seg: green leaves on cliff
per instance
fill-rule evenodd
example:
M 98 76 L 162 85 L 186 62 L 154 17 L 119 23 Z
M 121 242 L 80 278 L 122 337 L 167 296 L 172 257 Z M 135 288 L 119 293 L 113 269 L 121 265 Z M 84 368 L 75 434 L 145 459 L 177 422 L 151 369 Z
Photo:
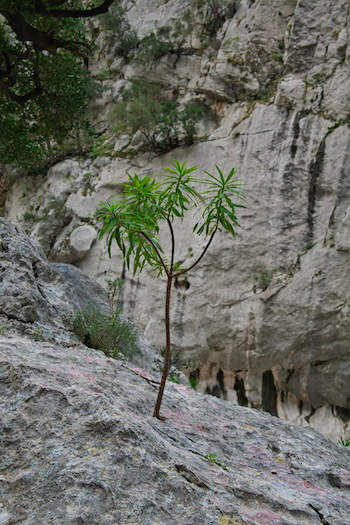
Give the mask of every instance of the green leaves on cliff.
M 202 102 L 193 102 L 181 107 L 176 100 L 165 95 L 162 86 L 152 83 L 141 78 L 132 80 L 129 86 L 122 93 L 119 101 L 112 111 L 110 117 L 113 129 L 117 133 L 126 133 L 133 136 L 137 131 L 141 136 L 146 148 L 156 152 L 165 152 L 183 143 L 189 145 L 193 143 L 196 137 L 197 127 L 198 122 L 208 113 L 208 107 Z
M 83 126 L 89 94 L 92 90 L 92 82 L 84 64 L 92 50 L 92 44 L 88 38 L 85 26 L 81 19 L 107 9 L 113 0 L 89 2 L 88 6 L 81 0 L 60 1 L 54 0 L 16 0 L 12 2 L 0 0 L 0 161 L 6 163 L 12 163 L 26 167 L 34 166 L 70 137 L 73 132 Z
M 225 230 L 229 232 L 233 235 L 235 234 L 234 228 L 240 225 L 235 212 L 236 208 L 241 208 L 245 206 L 233 201 L 233 199 L 241 200 L 243 196 L 239 188 L 239 184 L 233 178 L 236 171 L 232 169 L 226 178 L 218 166 L 216 166 L 217 176 L 205 171 L 209 178 L 205 182 L 208 188 L 203 194 L 209 201 L 207 207 L 203 210 L 202 221 L 195 224 L 194 231 L 201 235 L 204 231 L 206 235 L 211 234 L 216 228 Z

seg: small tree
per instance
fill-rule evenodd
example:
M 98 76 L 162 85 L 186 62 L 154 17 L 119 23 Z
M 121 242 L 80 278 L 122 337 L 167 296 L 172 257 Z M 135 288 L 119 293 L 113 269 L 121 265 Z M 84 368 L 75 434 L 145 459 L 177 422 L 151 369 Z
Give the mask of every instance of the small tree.
M 166 381 L 170 367 L 171 359 L 170 302 L 172 284 L 175 279 L 193 269 L 202 259 L 210 246 L 217 231 L 227 230 L 231 235 L 235 235 L 235 228 L 239 226 L 236 214 L 236 208 L 245 206 L 241 204 L 233 202 L 234 197 L 241 201 L 243 197 L 240 186 L 234 178 L 235 169 L 232 169 L 226 177 L 216 165 L 217 175 L 205 172 L 207 176 L 204 180 L 195 178 L 193 174 L 198 167 L 188 168 L 177 161 L 171 168 L 166 168 L 160 182 L 149 176 L 141 177 L 129 175 L 129 183 L 124 185 L 124 194 L 119 201 L 111 203 L 102 203 L 96 218 L 102 223 L 99 238 L 107 236 L 108 252 L 111 256 L 111 246 L 114 240 L 120 249 L 128 268 L 132 262 L 134 274 L 148 265 L 157 271 L 159 277 L 165 274 L 167 281 L 165 303 L 166 345 L 163 370 L 153 416 L 163 420 L 159 413 Z M 189 267 L 183 268 L 180 262 L 175 262 L 175 242 L 174 219 L 183 220 L 186 212 L 200 206 L 202 207 L 200 218 L 193 228 L 194 234 L 207 236 L 208 240 L 203 250 Z M 171 241 L 171 253 L 169 258 L 165 255 L 159 241 L 159 231 L 161 222 L 167 223 Z M 205 192 L 199 193 L 196 184 L 205 184 Z

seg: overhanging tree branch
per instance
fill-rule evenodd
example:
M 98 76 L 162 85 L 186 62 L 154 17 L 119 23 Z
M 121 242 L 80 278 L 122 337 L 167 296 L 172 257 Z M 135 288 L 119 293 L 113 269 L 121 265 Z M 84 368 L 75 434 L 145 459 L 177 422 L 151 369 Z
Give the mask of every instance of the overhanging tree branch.
M 104 0 L 100 5 L 96 7 L 91 9 L 81 10 L 77 10 L 55 9 L 49 10 L 44 7 L 41 2 L 37 2 L 36 13 L 46 16 L 54 17 L 59 18 L 86 18 L 96 16 L 107 12 L 109 8 L 115 0 Z
M 64 48 L 80 56 L 86 56 L 89 49 L 88 43 L 80 42 L 66 41 L 52 37 L 50 33 L 36 28 L 26 21 L 25 17 L 19 13 L 14 14 L 7 12 L 2 13 L 5 17 L 9 25 L 20 41 L 24 43 L 31 42 L 35 50 L 40 51 L 47 51 L 53 54 L 56 54 L 59 48 Z

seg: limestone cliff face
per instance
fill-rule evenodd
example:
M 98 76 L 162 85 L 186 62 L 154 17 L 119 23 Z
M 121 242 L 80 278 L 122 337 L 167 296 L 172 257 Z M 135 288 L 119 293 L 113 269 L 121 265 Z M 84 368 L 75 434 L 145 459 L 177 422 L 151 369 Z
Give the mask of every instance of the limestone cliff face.
M 163 343 L 163 309 L 164 283 L 155 280 L 150 273 L 136 278 L 127 273 L 117 252 L 109 260 L 104 244 L 98 240 L 90 219 L 100 201 L 115 198 L 129 172 L 156 173 L 176 159 L 211 170 L 217 162 L 224 171 L 234 166 L 248 193 L 248 208 L 240 213 L 242 228 L 235 239 L 219 236 L 199 268 L 188 275 L 188 284 L 173 289 L 173 313 L 174 343 L 199 389 L 243 405 L 262 408 L 301 425 L 311 425 L 335 440 L 350 433 L 350 301 L 350 282 L 348 278 L 350 251 L 350 8 L 348 0 L 264 0 L 227 2 L 219 25 L 204 47 L 200 37 L 204 33 L 205 13 L 185 0 L 162 1 L 139 0 L 126 3 L 128 21 L 141 37 L 180 18 L 190 5 L 195 23 L 177 54 L 169 53 L 151 65 L 128 63 L 118 55 L 116 38 L 100 33 L 97 38 L 105 52 L 93 67 L 95 73 L 109 67 L 109 79 L 102 82 L 106 88 L 93 110 L 98 114 L 100 127 L 108 127 L 108 115 L 123 85 L 135 75 L 157 82 L 178 96 L 180 102 L 199 98 L 211 106 L 212 116 L 202 122 L 198 141 L 190 147 L 179 147 L 163 155 L 144 153 L 136 137 L 108 135 L 109 155 L 90 159 L 70 159 L 54 166 L 40 179 L 21 180 L 14 185 L 5 204 L 7 217 L 22 222 L 54 261 L 75 262 L 81 269 L 104 285 L 105 277 L 121 277 L 120 301 L 126 314 L 142 327 L 148 340 L 160 347 Z M 179 227 L 179 257 L 189 262 L 200 247 L 187 223 Z
M 312 429 L 302 429 L 254 409 L 233 406 L 222 400 L 196 392 L 188 385 L 167 383 L 162 407 L 163 421 L 151 417 L 159 381 L 148 371 L 136 367 L 126 360 L 107 358 L 102 352 L 90 349 L 81 344 L 69 329 L 69 318 L 78 306 L 91 299 L 106 308 L 105 292 L 76 268 L 63 264 L 49 264 L 41 249 L 27 237 L 19 227 L 0 219 L 0 437 L 0 524 L 125 525 L 173 525 L 220 524 L 224 525 L 321 524 L 343 525 L 348 522 L 350 452 L 348 448 L 331 442 Z

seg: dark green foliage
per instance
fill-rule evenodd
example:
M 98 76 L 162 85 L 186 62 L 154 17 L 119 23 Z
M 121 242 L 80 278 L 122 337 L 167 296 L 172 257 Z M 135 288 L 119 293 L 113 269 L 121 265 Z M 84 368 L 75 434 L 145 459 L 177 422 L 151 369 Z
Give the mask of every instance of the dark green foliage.
M 196 390 L 198 382 L 197 378 L 194 376 L 190 376 L 189 379 L 190 386 L 195 390 Z
M 350 439 L 342 438 L 339 440 L 339 444 L 344 445 L 342 446 L 350 447 Z
M 121 95 L 121 99 L 111 113 L 110 117 L 115 133 L 126 133 L 132 136 L 138 131 L 142 134 L 146 148 L 156 152 L 165 152 L 183 143 L 189 145 L 194 142 L 196 135 L 196 126 L 199 120 L 209 112 L 207 106 L 201 102 L 192 102 L 181 108 L 176 100 L 164 97 L 164 89 L 160 86 L 142 79 L 134 79 L 128 88 L 125 88 Z
M 157 61 L 163 56 L 170 53 L 180 53 L 184 42 L 184 39 L 182 33 L 182 23 L 177 23 L 174 28 L 168 26 L 164 26 L 147 35 L 140 41 L 133 60 L 137 63 L 148 64 Z
M 122 5 L 120 0 L 115 1 L 109 13 L 103 14 L 99 18 L 105 30 L 110 31 L 112 37 L 112 41 L 116 44 L 115 51 L 117 55 L 123 57 L 128 62 L 134 55 L 139 43 L 137 34 L 130 25 L 125 14 L 125 10 Z
M 137 346 L 138 334 L 136 329 L 129 320 L 123 318 L 118 310 L 114 310 L 108 315 L 102 313 L 97 309 L 92 306 L 76 313 L 73 322 L 73 331 L 86 346 L 103 351 L 107 357 L 117 358 L 121 354 L 130 357 L 134 354 L 139 351 Z
M 87 126 L 84 117 L 87 107 L 89 96 L 94 93 L 94 85 L 84 64 L 93 50 L 93 46 L 88 37 L 84 23 L 78 17 L 72 18 L 66 16 L 65 12 L 80 9 L 86 13 L 86 4 L 81 0 L 72 0 L 61 2 L 50 0 L 43 2 L 32 0 L 0 0 L 0 85 L 0 158 L 2 162 L 30 168 L 40 165 L 47 158 L 54 155 L 61 145 L 74 137 Z M 101 5 L 103 0 L 89 2 L 89 8 Z

